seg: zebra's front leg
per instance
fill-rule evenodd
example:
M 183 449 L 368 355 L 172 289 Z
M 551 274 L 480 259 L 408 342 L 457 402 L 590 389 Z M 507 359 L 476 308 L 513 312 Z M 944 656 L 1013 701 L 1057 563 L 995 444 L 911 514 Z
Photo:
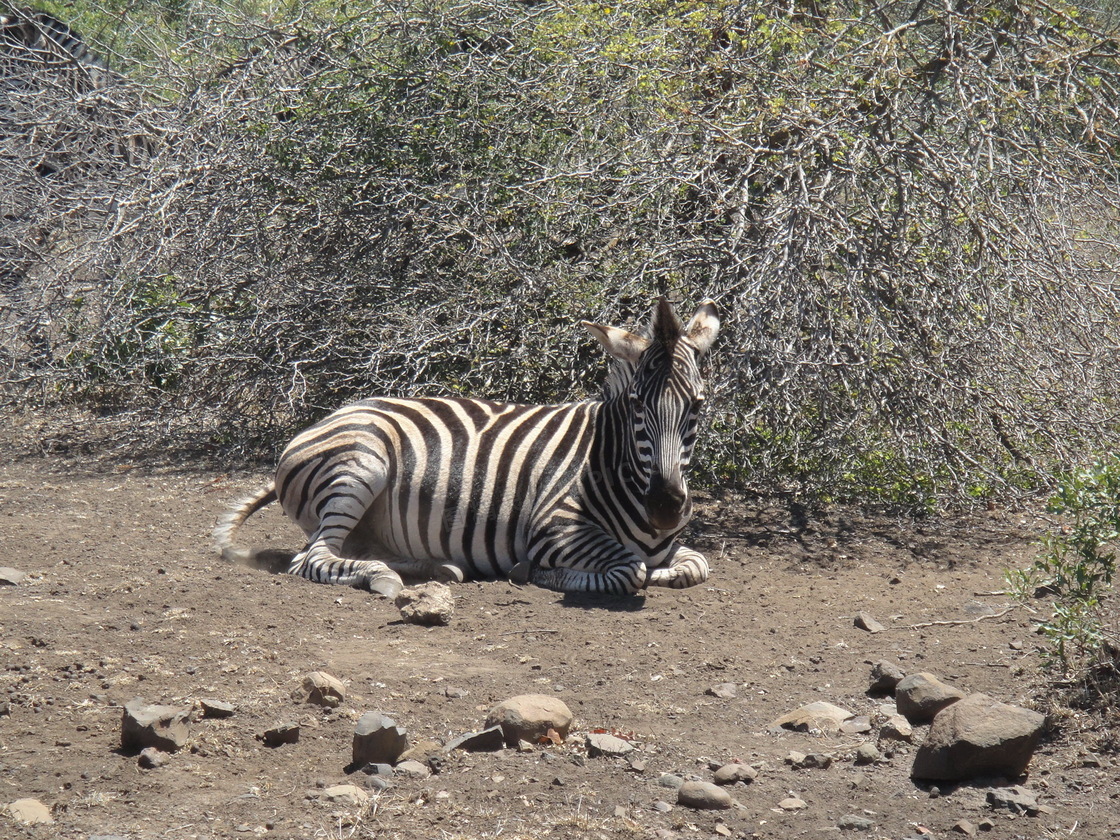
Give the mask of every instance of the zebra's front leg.
M 648 573 L 645 562 L 606 533 L 597 529 L 565 529 L 544 533 L 530 543 L 530 559 L 527 565 L 528 580 L 538 586 L 564 592 L 595 592 L 622 595 L 635 593 L 647 585 Z M 512 577 L 517 580 L 519 570 L 516 566 Z
M 667 559 L 667 564 L 650 570 L 647 585 L 680 589 L 694 586 L 705 582 L 709 576 L 709 565 L 705 556 L 694 550 L 683 546 L 676 546 Z
M 323 541 L 313 541 L 302 551 L 296 555 L 288 569 L 288 573 L 306 578 L 315 582 L 346 585 L 365 590 L 392 599 L 404 588 L 403 579 L 387 563 L 376 559 L 353 559 L 340 557 Z

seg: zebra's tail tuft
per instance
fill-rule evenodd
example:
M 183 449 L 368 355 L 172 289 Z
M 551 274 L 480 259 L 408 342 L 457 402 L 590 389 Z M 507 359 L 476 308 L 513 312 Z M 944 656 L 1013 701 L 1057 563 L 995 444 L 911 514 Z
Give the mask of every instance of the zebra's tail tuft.
M 274 555 L 275 551 L 259 552 L 233 544 L 235 533 L 249 517 L 277 499 L 274 482 L 254 495 L 244 498 L 220 518 L 212 533 L 213 541 L 216 549 L 224 560 L 242 565 L 257 566 L 263 561 L 265 565 L 271 566 L 276 562 L 274 558 L 268 557 L 257 558 L 259 554 Z

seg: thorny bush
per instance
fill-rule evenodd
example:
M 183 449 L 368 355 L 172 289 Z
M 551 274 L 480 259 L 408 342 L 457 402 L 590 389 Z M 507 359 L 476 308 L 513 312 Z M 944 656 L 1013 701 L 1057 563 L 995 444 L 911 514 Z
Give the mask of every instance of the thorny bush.
M 9 43 L 0 67 L 0 203 L 0 381 L 6 406 L 90 411 L 129 451 L 187 441 L 229 458 L 273 453 L 296 428 L 355 396 L 428 392 L 528 401 L 573 399 L 594 392 L 603 362 L 575 321 L 642 322 L 654 296 L 719 299 L 727 325 L 712 360 L 711 393 L 698 470 L 721 485 L 823 498 L 864 498 L 919 508 L 1037 490 L 1058 466 L 1115 446 L 1120 330 L 1115 293 L 1120 206 L 1117 39 L 1091 8 L 1060 2 L 676 2 L 595 3 L 422 0 L 330 6 L 305 1 L 237 17 L 229 5 L 105 3 L 68 22 L 115 68 L 77 86 L 78 66 Z

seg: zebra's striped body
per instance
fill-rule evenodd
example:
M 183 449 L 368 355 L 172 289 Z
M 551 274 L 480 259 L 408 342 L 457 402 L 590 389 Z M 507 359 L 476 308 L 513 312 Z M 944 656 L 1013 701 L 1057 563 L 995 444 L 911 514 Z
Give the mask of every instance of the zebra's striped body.
M 316 581 L 350 584 L 393 595 L 401 586 L 400 576 L 430 579 L 492 579 L 507 576 L 566 591 L 632 592 L 647 585 L 686 587 L 706 580 L 709 568 L 703 556 L 674 542 L 692 512 L 683 473 L 694 445 L 702 387 L 697 363 L 719 330 L 714 304 L 708 301 L 685 329 L 664 301 L 655 310 L 653 338 L 645 339 L 615 328 L 586 325 L 617 361 L 601 400 L 553 406 L 514 405 L 467 399 L 369 399 L 347 406 L 297 436 L 282 453 L 273 485 L 228 513 L 215 533 L 225 557 L 243 560 L 249 555 L 232 547 L 232 533 L 251 513 L 276 498 L 310 540 L 287 570 Z

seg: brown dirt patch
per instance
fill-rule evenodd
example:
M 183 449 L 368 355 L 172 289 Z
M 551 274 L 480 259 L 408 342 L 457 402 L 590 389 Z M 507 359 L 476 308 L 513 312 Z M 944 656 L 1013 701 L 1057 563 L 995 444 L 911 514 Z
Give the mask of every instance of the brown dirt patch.
M 1017 818 L 987 810 L 983 786 L 965 785 L 937 796 L 907 778 L 914 750 L 899 750 L 884 764 L 860 768 L 851 761 L 860 736 L 771 735 L 768 722 L 805 702 L 824 699 L 866 714 L 881 702 L 865 695 L 871 662 L 884 658 L 1010 703 L 1037 706 L 1043 678 L 1029 610 L 973 621 L 1011 605 L 1001 578 L 1004 568 L 1029 562 L 1043 524 L 1024 513 L 1000 512 L 920 525 L 839 511 L 807 524 L 752 502 L 702 500 L 690 541 L 714 561 L 710 584 L 683 592 L 655 591 L 627 600 L 576 598 L 504 582 L 456 586 L 456 615 L 448 628 L 405 625 L 393 605 L 364 593 L 222 564 L 209 547 L 209 530 L 227 503 L 259 485 L 263 478 L 135 469 L 83 476 L 61 461 L 31 459 L 0 465 L 0 563 L 32 573 L 22 585 L 0 590 L 0 701 L 9 700 L 10 714 L 0 717 L 0 804 L 34 796 L 53 808 L 56 825 L 27 829 L 0 815 L 0 836 L 83 838 L 100 834 L 132 838 L 317 837 L 449 838 L 540 837 L 641 838 L 666 829 L 684 837 L 835 837 L 844 814 L 867 815 L 876 825 L 865 837 L 950 836 L 957 820 L 994 820 L 989 838 L 1107 837 L 1120 831 L 1116 758 L 1088 752 L 1073 718 L 1036 753 L 1027 782 L 1053 813 Z M 307 797 L 321 786 L 365 780 L 346 771 L 355 719 L 368 709 L 388 712 L 417 739 L 445 739 L 481 727 L 488 707 L 516 693 L 556 693 L 576 714 L 575 730 L 614 729 L 634 741 L 645 767 L 585 755 L 579 731 L 560 747 L 448 756 L 441 773 L 424 780 L 394 779 L 367 810 L 324 805 Z M 234 718 L 192 722 L 192 743 L 158 770 L 139 770 L 136 757 L 119 752 L 121 705 L 138 695 L 153 703 L 190 704 L 211 697 L 237 705 Z M 755 783 L 731 790 L 742 807 L 719 813 L 654 809 L 676 795 L 656 782 L 663 772 L 711 777 L 708 763 L 736 758 L 762 767 Z M 348 683 L 348 699 L 334 712 L 295 704 L 289 696 L 303 674 L 321 668 Z M 297 547 L 299 535 L 273 507 L 250 521 L 242 538 L 257 545 Z M 286 720 L 302 724 L 300 742 L 269 749 L 256 736 Z M 782 760 L 791 749 L 835 755 L 828 770 L 792 770 Z M 888 630 L 873 635 L 852 626 L 857 610 L 872 613 Z M 738 685 L 738 697 L 722 700 L 704 692 L 721 682 Z M 809 805 L 797 814 L 775 810 L 792 791 Z

